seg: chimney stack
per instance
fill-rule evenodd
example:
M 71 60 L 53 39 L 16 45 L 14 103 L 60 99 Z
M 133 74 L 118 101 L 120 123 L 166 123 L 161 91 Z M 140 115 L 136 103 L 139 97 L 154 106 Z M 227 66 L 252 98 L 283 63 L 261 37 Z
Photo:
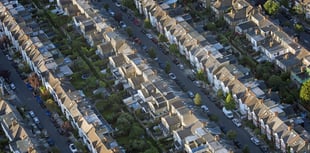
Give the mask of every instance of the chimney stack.
M 272 39 L 269 43 L 269 47 L 272 47 L 273 46 L 273 42 Z
M 258 35 L 259 33 L 259 29 L 255 29 L 255 34 Z
M 219 135 L 215 135 L 214 138 L 215 141 L 219 141 L 220 140 L 220 136 Z
M 284 56 L 284 60 L 285 58 L 287 61 L 288 57 L 288 54 L 285 54 Z
M 278 117 L 278 112 L 276 112 L 278 111 L 274 112 L 274 116 L 277 117 Z

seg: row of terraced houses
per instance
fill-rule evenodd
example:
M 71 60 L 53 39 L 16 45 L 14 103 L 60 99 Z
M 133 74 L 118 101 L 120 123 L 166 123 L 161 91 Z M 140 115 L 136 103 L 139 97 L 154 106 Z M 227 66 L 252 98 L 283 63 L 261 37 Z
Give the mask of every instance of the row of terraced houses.
M 17 1 L 10 1 L 2 0 L 0 3 L 0 28 L 3 34 L 5 34 L 11 42 L 16 51 L 21 53 L 23 60 L 30 66 L 31 70 L 38 75 L 43 85 L 51 94 L 65 116 L 71 123 L 73 127 L 77 129 L 79 135 L 89 150 L 94 153 L 99 153 L 120 152 L 120 147 L 116 141 L 111 136 L 113 130 L 107 122 L 96 114 L 90 103 L 90 101 L 81 90 L 75 90 L 67 78 L 74 73 L 70 69 L 71 60 L 67 57 L 64 57 L 59 50 L 49 39 L 49 37 L 42 28 L 47 23 L 38 22 L 32 16 L 31 11 L 36 10 L 31 4 L 23 6 Z M 16 147 L 11 151 L 28 152 L 41 152 L 38 150 L 34 151 L 38 146 L 31 146 L 30 151 L 26 149 Z M 13 129 L 12 133 L 19 133 L 22 129 L 9 125 Z M 25 137 L 20 137 L 21 141 L 29 139 L 26 135 Z
M 210 41 L 196 31 L 186 22 L 186 18 L 181 15 L 176 15 L 174 10 L 178 8 L 175 4 L 161 3 L 151 0 L 135 0 L 135 4 L 140 13 L 144 15 L 151 22 L 152 26 L 156 28 L 158 32 L 165 35 L 168 39 L 169 43 L 178 45 L 179 52 L 186 57 L 196 69 L 205 72 L 208 80 L 215 90 L 222 90 L 225 94 L 232 93 L 234 99 L 238 106 L 238 110 L 250 120 L 261 130 L 261 133 L 266 135 L 268 139 L 272 141 L 277 148 L 283 152 L 308 152 L 309 146 L 308 147 L 309 136 L 307 131 L 292 122 L 297 118 L 290 118 L 284 111 L 286 108 L 276 103 L 276 100 L 266 96 L 269 92 L 265 92 L 252 80 L 247 79 L 237 73 L 238 67 L 232 68 L 235 64 L 231 61 L 223 60 L 227 55 L 220 54 L 223 47 Z M 251 44 L 254 50 L 264 53 L 268 60 L 275 63 L 281 70 L 291 72 L 291 79 L 295 81 L 298 85 L 309 79 L 309 67 L 310 57 L 309 51 L 302 47 L 295 39 L 291 38 L 278 27 L 270 21 L 257 9 L 244 0 L 219 0 L 209 3 L 215 16 L 219 18 L 223 17 L 235 32 L 245 35 L 247 39 Z M 231 12 L 226 10 L 231 7 Z

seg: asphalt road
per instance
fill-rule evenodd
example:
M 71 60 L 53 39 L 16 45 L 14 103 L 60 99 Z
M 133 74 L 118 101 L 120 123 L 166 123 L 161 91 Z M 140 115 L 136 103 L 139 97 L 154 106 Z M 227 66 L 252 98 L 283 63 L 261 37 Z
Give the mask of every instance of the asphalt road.
M 17 103 L 22 106 L 24 106 L 26 110 L 33 110 L 39 119 L 41 124 L 43 127 L 47 132 L 49 136 L 55 143 L 55 147 L 57 147 L 61 153 L 70 153 L 69 146 L 68 141 L 67 143 L 68 138 L 62 136 L 58 133 L 56 128 L 51 121 L 39 104 L 33 96 L 31 91 L 29 91 L 24 82 L 20 77 L 15 69 L 11 64 L 12 62 L 7 60 L 7 59 L 1 50 L 0 52 L 0 69 L 2 70 L 6 70 L 4 69 L 11 71 L 10 80 L 15 84 L 16 88 L 15 92 L 17 97 Z
M 147 46 L 148 48 L 152 47 L 156 50 L 156 54 L 159 60 L 161 61 L 165 61 L 171 63 L 171 72 L 172 72 L 176 75 L 178 80 L 182 82 L 188 89 L 195 93 L 200 93 L 201 96 L 203 100 L 203 104 L 207 105 L 209 109 L 211 114 L 218 116 L 219 122 L 218 122 L 220 126 L 224 126 L 227 130 L 231 130 L 236 131 L 237 135 L 236 139 L 244 146 L 246 145 L 250 148 L 251 152 L 260 153 L 261 151 L 258 146 L 257 146 L 250 141 L 250 136 L 247 131 L 242 128 L 238 128 L 233 124 L 231 120 L 226 117 L 223 113 L 221 109 L 220 109 L 213 103 L 210 100 L 206 95 L 201 92 L 201 89 L 195 86 L 192 81 L 189 80 L 184 72 L 184 70 L 180 70 L 172 61 L 173 58 L 169 55 L 168 56 L 163 54 L 160 50 L 157 45 L 156 45 L 149 39 L 148 39 L 146 35 L 141 32 L 141 28 L 133 24 L 133 22 L 128 18 L 128 14 L 127 14 L 123 12 L 117 7 L 115 5 L 111 0 L 106 0 L 108 1 L 104 1 L 104 3 L 108 3 L 110 8 L 116 13 L 118 12 L 122 13 L 122 20 L 126 23 L 128 27 L 131 27 L 133 34 L 141 39 L 143 45 Z M 138 52 L 145 57 L 147 57 L 147 53 L 138 47 Z

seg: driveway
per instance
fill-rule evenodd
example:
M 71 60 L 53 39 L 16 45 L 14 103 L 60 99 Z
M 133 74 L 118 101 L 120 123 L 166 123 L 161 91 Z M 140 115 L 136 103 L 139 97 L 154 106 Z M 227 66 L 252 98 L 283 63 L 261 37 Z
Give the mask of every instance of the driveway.
M 57 131 L 55 127 L 48 116 L 46 116 L 45 112 L 41 107 L 36 101 L 36 100 L 32 94 L 32 92 L 28 90 L 23 80 L 21 80 L 21 79 L 13 66 L 11 66 L 11 62 L 7 60 L 2 51 L 0 51 L 0 69 L 6 69 L 10 71 L 10 80 L 15 84 L 16 88 L 15 92 L 17 97 L 17 104 L 23 106 L 27 110 L 33 110 L 39 119 L 41 124 L 42 125 L 44 129 L 46 129 L 49 136 L 55 142 L 55 146 L 58 148 L 61 153 L 70 153 L 70 151 L 68 147 L 69 145 L 67 142 L 67 138 L 60 135 Z
M 208 106 L 209 109 L 211 114 L 218 116 L 219 122 L 218 122 L 220 126 L 225 126 L 227 129 L 236 131 L 237 133 L 237 137 L 236 139 L 243 144 L 248 146 L 251 150 L 251 152 L 260 153 L 261 151 L 258 146 L 257 146 L 250 142 L 250 136 L 247 131 L 242 128 L 238 128 L 233 124 L 231 120 L 227 118 L 219 108 L 215 106 L 215 104 L 211 102 L 207 96 L 201 92 L 200 88 L 196 87 L 193 83 L 193 82 L 188 79 L 186 73 L 185 75 L 184 70 L 180 70 L 172 61 L 172 59 L 173 59 L 171 55 L 165 55 L 161 52 L 159 47 L 152 42 L 146 35 L 141 32 L 141 28 L 134 25 L 132 21 L 131 22 L 127 16 L 129 15 L 123 12 L 118 8 L 115 5 L 111 0 L 108 0 L 104 2 L 109 4 L 110 8 L 116 12 L 118 12 L 122 13 L 123 17 L 123 21 L 128 25 L 126 26 L 131 27 L 131 28 L 135 36 L 140 38 L 142 42 L 142 44 L 148 46 L 148 48 L 152 47 L 156 50 L 156 54 L 158 58 L 158 60 L 163 61 L 169 62 L 171 66 L 171 72 L 175 74 L 176 75 L 178 80 L 182 82 L 186 87 L 189 91 L 190 90 L 195 93 L 199 93 L 204 101 L 203 100 L 203 104 Z M 138 52 L 145 57 L 147 57 L 147 53 L 138 47 Z

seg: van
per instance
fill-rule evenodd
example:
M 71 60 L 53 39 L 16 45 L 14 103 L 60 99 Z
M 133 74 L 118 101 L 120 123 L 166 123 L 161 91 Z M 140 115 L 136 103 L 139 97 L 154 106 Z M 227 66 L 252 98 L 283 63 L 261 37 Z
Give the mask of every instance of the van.
M 222 110 L 226 117 L 230 119 L 234 118 L 233 117 L 233 115 L 232 111 L 228 110 L 224 107 L 223 106 Z

